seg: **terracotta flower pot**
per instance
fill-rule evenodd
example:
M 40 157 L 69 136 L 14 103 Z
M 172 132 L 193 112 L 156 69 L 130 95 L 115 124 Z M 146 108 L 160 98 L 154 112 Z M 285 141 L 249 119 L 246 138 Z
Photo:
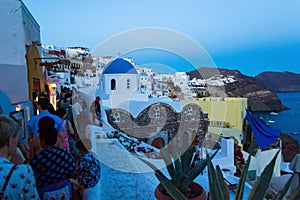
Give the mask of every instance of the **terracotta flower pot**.
M 198 196 L 191 198 L 188 199 L 190 200 L 206 200 L 206 193 L 202 186 L 201 187 L 198 183 L 192 182 L 190 186 L 190 189 L 196 194 L 198 194 Z M 160 183 L 156 188 L 154 193 L 155 197 L 159 200 L 173 200 L 173 198 L 167 195 L 162 193 L 161 191 L 165 190 L 164 189 L 162 185 Z

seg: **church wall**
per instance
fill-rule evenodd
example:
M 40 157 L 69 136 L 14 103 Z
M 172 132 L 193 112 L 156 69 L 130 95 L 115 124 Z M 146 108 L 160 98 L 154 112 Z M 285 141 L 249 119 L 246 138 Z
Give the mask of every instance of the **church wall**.
M 124 110 L 120 109 L 111 109 L 107 111 L 108 121 L 113 127 L 134 137 L 149 140 L 148 142 L 153 141 L 157 134 L 167 133 L 169 140 L 177 141 L 178 144 L 182 144 L 182 140 L 188 139 L 189 143 L 193 143 L 200 146 L 204 139 L 208 129 L 208 121 L 207 114 L 203 113 L 201 109 L 195 104 L 189 104 L 182 108 L 181 113 L 177 113 L 170 105 L 163 103 L 157 103 L 151 105 L 145 109 L 134 119 L 130 113 Z M 157 107 L 161 108 L 160 109 L 160 117 L 155 117 L 157 113 Z M 115 121 L 116 119 L 114 119 L 115 113 L 118 113 L 119 118 L 118 119 L 120 121 Z M 186 112 L 192 107 L 192 113 Z
M 123 94 L 127 94 L 127 95 L 133 92 L 138 88 L 138 84 L 137 75 L 127 74 L 105 74 L 105 89 L 107 94 L 112 94 L 117 93 L 122 96 Z M 116 90 L 111 90 L 111 80 L 114 79 L 115 79 L 116 83 Z M 127 83 L 128 79 L 129 81 L 129 86 Z

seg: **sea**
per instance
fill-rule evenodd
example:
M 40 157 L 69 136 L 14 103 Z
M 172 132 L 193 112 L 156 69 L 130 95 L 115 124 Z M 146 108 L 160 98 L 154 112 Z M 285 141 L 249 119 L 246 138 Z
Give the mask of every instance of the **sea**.
M 261 119 L 265 122 L 272 128 L 281 130 L 282 133 L 285 133 L 289 135 L 295 139 L 300 143 L 300 92 L 278 92 L 277 95 L 280 99 L 284 105 L 291 109 L 287 110 L 286 110 L 276 113 L 273 112 L 269 113 L 258 113 Z

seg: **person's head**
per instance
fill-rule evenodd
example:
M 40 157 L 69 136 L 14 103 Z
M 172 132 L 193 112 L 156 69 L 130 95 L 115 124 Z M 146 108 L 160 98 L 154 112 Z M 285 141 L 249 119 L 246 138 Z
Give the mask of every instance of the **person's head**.
M 65 104 L 71 104 L 71 97 L 66 97 L 64 101 Z
M 96 101 L 100 101 L 100 96 L 97 96 L 96 99 Z
M 50 112 L 48 113 L 55 114 L 56 111 L 53 105 L 52 104 L 51 102 L 49 105 L 48 111 Z
M 6 145 L 9 147 L 9 150 L 14 151 L 15 151 L 18 144 L 19 126 L 13 119 L 5 115 L 0 115 L 0 149 Z
M 92 147 L 92 144 L 90 139 L 86 138 L 82 138 L 76 142 L 76 145 L 79 151 L 83 154 L 84 154 L 90 151 Z
M 44 110 L 48 110 L 50 105 L 50 102 L 48 98 L 42 97 L 40 99 L 39 97 L 38 103 L 37 103 L 39 107 L 39 109 Z
M 41 95 L 40 93 L 39 98 L 48 98 L 48 93 L 46 92 L 41 92 Z
M 38 124 L 39 130 L 38 129 L 40 141 L 41 147 L 46 146 L 54 146 L 57 140 L 58 131 L 55 128 L 55 121 L 53 118 L 46 116 L 47 117 L 43 117 L 40 119 Z
M 66 118 L 67 110 L 64 108 L 60 107 L 56 110 L 55 114 L 59 117 L 63 119 Z

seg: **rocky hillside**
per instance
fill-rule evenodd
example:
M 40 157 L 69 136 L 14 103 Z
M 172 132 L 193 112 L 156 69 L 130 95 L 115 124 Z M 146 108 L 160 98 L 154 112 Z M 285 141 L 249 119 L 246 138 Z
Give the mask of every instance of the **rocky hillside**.
M 213 77 L 217 77 L 221 78 L 228 77 L 234 77 L 235 81 L 233 82 L 224 84 L 224 86 L 214 87 L 215 91 L 219 90 L 217 89 L 225 91 L 225 95 L 229 97 L 243 97 L 248 98 L 248 104 L 253 111 L 275 111 L 277 112 L 288 108 L 284 105 L 283 105 L 278 96 L 269 90 L 259 82 L 253 77 L 246 76 L 241 73 L 237 70 L 230 70 L 218 68 L 219 69 L 213 68 L 198 68 L 200 69 L 189 72 L 188 73 L 191 79 L 196 78 L 201 78 L 207 79 Z M 213 96 L 215 94 L 209 94 Z M 220 94 L 220 92 L 217 92 L 216 93 Z
M 281 137 L 282 143 L 282 149 L 283 161 L 286 162 L 291 162 L 291 161 L 294 157 L 296 155 L 300 153 L 300 147 L 298 141 L 289 136 L 290 135 L 285 134 L 281 134 L 280 139 Z
M 263 72 L 255 77 L 258 83 L 259 83 L 264 86 L 269 90 L 275 92 L 284 91 L 288 92 L 293 91 L 300 91 L 300 74 L 297 74 L 289 72 Z

